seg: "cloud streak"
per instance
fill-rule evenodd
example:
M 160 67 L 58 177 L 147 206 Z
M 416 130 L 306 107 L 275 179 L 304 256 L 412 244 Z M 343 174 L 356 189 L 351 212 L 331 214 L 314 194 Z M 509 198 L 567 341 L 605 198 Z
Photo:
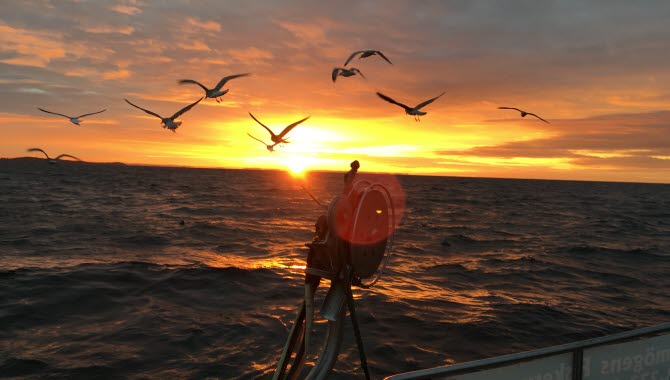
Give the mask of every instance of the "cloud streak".
M 438 155 L 458 157 L 525 158 L 537 159 L 542 158 L 565 158 L 574 166 L 598 166 L 610 170 L 618 168 L 659 169 L 670 169 L 670 159 L 664 158 L 670 156 L 670 111 L 641 114 L 618 115 L 608 115 L 578 120 L 563 120 L 557 130 L 559 135 L 552 137 L 518 141 L 505 142 L 497 145 L 481 146 L 460 150 L 448 150 L 436 151 Z
M 141 9 L 137 7 L 129 5 L 116 5 L 109 8 L 116 12 L 127 15 L 137 15 L 143 12 L 142 11 Z

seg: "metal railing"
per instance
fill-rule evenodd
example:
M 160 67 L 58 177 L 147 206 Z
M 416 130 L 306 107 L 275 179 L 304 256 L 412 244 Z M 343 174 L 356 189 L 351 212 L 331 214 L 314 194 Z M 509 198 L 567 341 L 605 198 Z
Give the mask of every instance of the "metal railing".
M 596 347 L 637 340 L 667 334 L 670 330 L 670 323 L 663 324 L 586 340 L 524 352 L 458 364 L 438 367 L 393 375 L 385 378 L 385 380 L 406 380 L 446 378 L 475 373 L 481 371 L 495 369 L 517 364 L 530 362 L 537 359 L 546 358 L 563 354 L 571 354 L 572 359 L 571 364 L 572 380 L 579 380 L 583 379 L 584 363 L 584 350 Z M 670 365 L 670 357 L 667 364 Z M 665 364 L 665 353 L 663 357 Z M 670 368 L 668 372 L 670 378 Z

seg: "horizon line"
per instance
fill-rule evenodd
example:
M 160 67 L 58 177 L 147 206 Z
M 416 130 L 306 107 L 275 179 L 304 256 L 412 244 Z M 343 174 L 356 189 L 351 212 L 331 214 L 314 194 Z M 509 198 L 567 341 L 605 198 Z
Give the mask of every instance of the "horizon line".
M 405 172 L 404 173 L 392 172 L 379 172 L 363 171 L 362 174 L 381 174 L 401 176 L 432 177 L 440 177 L 474 179 L 518 180 L 527 181 L 550 181 L 573 182 L 615 183 L 637 184 L 658 185 L 670 185 L 670 182 L 651 182 L 629 181 L 595 180 L 573 179 L 537 178 L 509 177 L 472 176 L 447 174 L 425 173 L 418 173 L 414 174 Z M 199 166 L 159 164 L 137 163 L 128 163 L 119 161 L 109 162 L 87 161 L 77 161 L 64 160 L 60 161 L 78 164 L 120 165 L 144 167 L 156 167 L 173 168 L 196 169 L 219 170 L 251 170 L 268 171 L 289 172 L 285 169 L 273 168 L 243 167 L 221 167 Z M 306 170 L 307 173 L 346 173 L 349 169 L 337 170 L 320 169 L 318 170 Z M 44 160 L 44 158 L 40 158 L 28 156 L 23 156 L 19 157 L 0 157 L 0 160 L 20 160 L 24 159 L 37 160 Z

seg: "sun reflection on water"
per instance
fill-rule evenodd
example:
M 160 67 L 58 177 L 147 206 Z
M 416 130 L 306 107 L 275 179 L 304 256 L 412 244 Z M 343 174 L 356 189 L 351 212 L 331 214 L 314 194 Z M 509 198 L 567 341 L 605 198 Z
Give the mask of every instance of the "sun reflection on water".
M 304 273 L 306 266 L 305 260 L 289 257 L 249 257 L 229 254 L 223 255 L 214 252 L 206 251 L 199 251 L 191 250 L 188 254 L 188 263 L 197 262 L 215 268 L 227 268 L 232 267 L 249 270 L 260 269 L 280 269 L 295 273 Z M 185 264 L 185 262 L 173 264 Z

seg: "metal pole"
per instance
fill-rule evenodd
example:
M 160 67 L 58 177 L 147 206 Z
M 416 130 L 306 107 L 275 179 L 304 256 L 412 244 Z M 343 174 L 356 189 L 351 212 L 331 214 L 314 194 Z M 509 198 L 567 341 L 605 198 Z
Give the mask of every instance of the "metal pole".
M 290 331 L 289 336 L 283 350 L 276 369 L 272 379 L 277 380 L 283 379 L 284 373 L 286 369 L 297 340 L 302 334 L 302 330 L 305 317 L 305 303 L 303 300 L 298 315 Z
M 572 359 L 573 363 L 572 372 L 572 380 L 582 380 L 583 374 L 583 347 L 574 349 L 572 354 L 573 358 Z
M 361 366 L 365 374 L 366 380 L 370 380 L 370 375 L 369 370 L 367 364 L 367 360 L 365 352 L 361 334 L 355 310 L 355 305 L 350 283 L 347 279 L 346 287 L 347 295 L 347 302 L 352 323 L 360 356 Z

